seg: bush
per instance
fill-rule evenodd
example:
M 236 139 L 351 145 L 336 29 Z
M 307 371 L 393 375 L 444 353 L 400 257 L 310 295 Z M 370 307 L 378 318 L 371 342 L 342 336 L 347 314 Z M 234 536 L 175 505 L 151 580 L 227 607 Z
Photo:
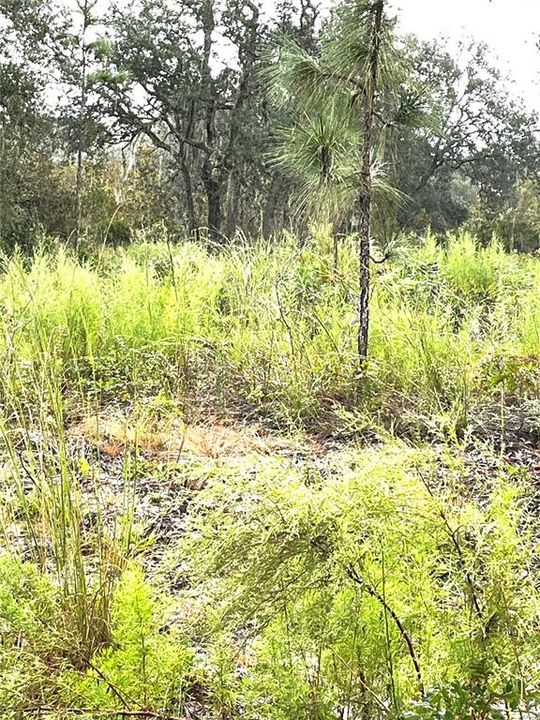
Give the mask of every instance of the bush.
M 493 237 L 499 238 L 507 250 L 528 253 L 536 252 L 540 247 L 540 190 L 537 182 L 530 180 L 523 180 L 517 184 L 508 207 L 494 216 L 482 210 L 482 208 L 477 208 L 467 224 L 471 231 L 484 243 L 489 243 Z
M 181 555 L 190 568 L 195 593 L 210 610 L 209 621 L 237 636 L 247 631 L 250 656 L 237 700 L 249 715 L 267 718 L 404 717 L 497 717 L 496 708 L 507 701 L 510 707 L 525 707 L 537 697 L 536 673 L 538 604 L 535 588 L 539 578 L 534 559 L 534 537 L 527 529 L 518 485 L 504 477 L 494 481 L 488 503 L 465 502 L 453 489 L 434 486 L 435 456 L 402 448 L 352 453 L 323 477 L 277 462 L 272 469 L 257 467 L 244 477 L 213 482 L 194 505 Z M 457 714 L 436 714 L 451 703 Z M 474 714 L 484 702 L 483 713 Z
M 74 654 L 73 645 L 83 641 L 72 634 L 73 628 L 61 594 L 51 581 L 34 566 L 3 555 L 0 559 L 0 625 L 2 636 L 0 651 L 0 705 L 2 717 L 17 720 L 33 715 L 33 709 L 48 708 L 46 717 L 57 720 L 72 712 L 84 716 L 129 708 L 151 708 L 155 713 L 180 712 L 184 701 L 184 693 L 192 678 L 193 655 L 178 632 L 164 629 L 166 619 L 164 603 L 156 599 L 154 592 L 143 579 L 141 571 L 133 568 L 125 572 L 115 592 L 110 632 L 112 642 L 108 648 L 99 650 L 81 667 L 74 666 L 71 660 Z
M 104 231 L 105 243 L 115 248 L 129 245 L 132 241 L 132 231 L 129 225 L 122 220 L 114 219 L 106 225 Z
M 115 592 L 111 620 L 111 647 L 98 652 L 92 659 L 91 665 L 82 679 L 77 675 L 66 673 L 59 681 L 68 688 L 65 697 L 68 706 L 91 708 L 98 710 L 121 710 L 127 704 L 131 707 L 152 708 L 154 712 L 172 713 L 181 711 L 193 664 L 193 656 L 185 641 L 178 632 L 162 630 L 166 623 L 165 607 L 145 581 L 140 569 L 131 569 L 125 572 Z

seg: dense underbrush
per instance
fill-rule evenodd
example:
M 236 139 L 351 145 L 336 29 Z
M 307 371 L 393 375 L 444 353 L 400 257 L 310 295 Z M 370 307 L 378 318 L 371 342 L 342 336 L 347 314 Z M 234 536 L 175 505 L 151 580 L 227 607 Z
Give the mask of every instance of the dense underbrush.
M 114 587 L 103 606 L 96 607 L 103 590 L 95 575 L 96 552 L 88 546 L 78 554 L 70 543 L 61 576 L 65 579 L 82 561 L 88 581 L 84 598 L 79 587 L 60 582 L 51 568 L 4 553 L 0 558 L 0 705 L 3 717 L 15 720 L 37 717 L 58 720 L 76 715 L 88 720 L 100 717 L 209 718 L 343 718 L 483 718 L 534 717 L 540 698 L 538 682 L 538 575 L 536 521 L 526 513 L 527 481 L 502 470 L 494 476 L 482 499 L 471 497 L 460 479 L 460 464 L 432 453 L 398 446 L 381 449 L 335 452 L 323 467 L 310 463 L 301 466 L 287 458 L 251 458 L 242 465 L 222 463 L 209 474 L 201 467 L 184 470 L 183 481 L 205 475 L 205 489 L 194 492 L 181 541 L 169 546 L 151 588 L 140 569 L 141 547 L 108 566 Z M 78 612 L 82 606 L 103 624 L 81 627 Z M 84 542 L 91 536 L 82 524 Z M 449 473 L 440 481 L 441 466 Z M 36 513 L 35 528 L 44 520 Z
M 113 400 L 128 403 L 147 402 L 158 396 L 191 417 L 198 414 L 263 418 L 280 427 L 344 432 L 381 425 L 407 437 L 461 438 L 487 422 L 504 434 L 506 406 L 519 415 L 530 432 L 537 433 L 540 416 L 538 358 L 540 354 L 540 263 L 537 258 L 505 254 L 496 244 L 479 250 L 470 236 L 460 235 L 441 248 L 429 236 L 420 247 L 403 247 L 391 260 L 377 268 L 372 299 L 371 355 L 358 397 L 358 368 L 355 350 L 356 255 L 353 240 L 343 242 L 337 270 L 322 238 L 301 249 L 293 242 L 252 247 L 241 246 L 214 254 L 194 245 L 140 244 L 81 263 L 64 253 L 37 256 L 34 260 L 6 259 L 0 283 L 0 298 L 5 384 L 17 386 L 32 402 L 36 373 L 56 374 L 70 413 L 76 415 L 89 399 L 101 405 Z
M 505 254 L 497 245 L 477 249 L 472 238 L 462 234 L 441 247 L 430 236 L 419 246 L 405 244 L 375 271 L 372 305 L 371 357 L 359 382 L 355 346 L 356 253 L 352 239 L 342 242 L 337 268 L 324 235 L 300 249 L 294 241 L 211 252 L 196 245 L 140 244 L 80 261 L 66 253 L 4 258 L 0 287 L 0 716 L 9 720 L 51 720 L 111 718 L 297 720 L 483 720 L 538 717 L 540 704 L 537 518 L 531 476 L 511 461 L 504 448 L 535 444 L 540 430 L 540 263 L 538 258 Z M 246 447 L 234 455 L 202 460 L 186 443 L 186 428 L 220 421 L 288 434 L 290 444 Z M 463 455 L 481 441 L 488 461 L 480 482 L 472 483 Z M 151 450 L 173 431 L 179 436 L 166 454 Z M 101 441 L 120 426 L 122 442 Z

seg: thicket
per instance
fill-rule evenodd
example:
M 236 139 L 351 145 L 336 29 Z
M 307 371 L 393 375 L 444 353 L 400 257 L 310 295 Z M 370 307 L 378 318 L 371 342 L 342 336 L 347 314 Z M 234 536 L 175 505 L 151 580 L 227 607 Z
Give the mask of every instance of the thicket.
M 489 500 L 483 506 L 463 499 L 461 485 L 441 487 L 435 479 L 433 457 L 399 447 L 389 451 L 365 451 L 342 456 L 330 475 L 285 471 L 278 467 L 233 479 L 218 480 L 197 499 L 182 551 L 208 614 L 209 628 L 226 628 L 246 654 L 244 677 L 229 682 L 237 704 L 251 717 L 471 718 L 504 718 L 517 710 L 528 717 L 537 704 L 534 698 L 537 612 L 533 530 L 524 521 L 518 483 L 495 477 Z
M 104 588 L 97 583 L 83 595 L 57 583 L 51 569 L 3 554 L 0 559 L 0 619 L 3 627 L 0 654 L 0 709 L 8 720 L 114 717 L 180 718 L 186 716 L 268 718 L 408 718 L 485 719 L 535 716 L 540 698 L 537 679 L 538 625 L 536 522 L 526 509 L 529 490 L 525 478 L 501 467 L 481 499 L 466 496 L 459 463 L 446 458 L 450 476 L 440 483 L 441 458 L 430 451 L 415 451 L 399 446 L 336 454 L 323 473 L 314 466 L 299 467 L 288 459 L 261 459 L 212 471 L 206 488 L 193 499 L 183 541 L 169 548 L 162 570 L 173 575 L 177 589 L 173 597 L 149 585 L 132 559 L 116 566 L 114 587 L 103 610 L 107 634 L 96 636 L 95 628 L 84 634 L 74 619 L 77 609 L 100 598 Z M 88 548 L 62 568 L 65 574 L 82 558 L 91 577 L 93 557 Z M 36 510 L 32 523 L 37 530 L 44 521 L 44 515 Z

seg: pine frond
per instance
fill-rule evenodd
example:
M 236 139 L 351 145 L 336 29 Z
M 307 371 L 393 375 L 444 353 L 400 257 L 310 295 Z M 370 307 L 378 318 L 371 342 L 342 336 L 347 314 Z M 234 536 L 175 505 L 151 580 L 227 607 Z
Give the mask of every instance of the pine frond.
M 323 45 L 323 56 L 336 75 L 353 83 L 363 88 L 371 76 L 371 49 L 373 42 L 372 33 L 375 4 L 374 0 L 347 0 L 338 7 L 325 43 Z M 404 77 L 404 67 L 394 41 L 395 20 L 385 13 L 379 44 L 378 76 L 377 86 L 398 84 Z
M 264 73 L 270 99 L 279 107 L 289 103 L 294 99 L 304 105 L 315 104 L 324 101 L 328 94 L 336 91 L 336 83 L 331 70 L 323 66 L 319 60 L 311 55 L 295 43 L 289 40 L 282 43 L 279 48 L 279 56 L 277 62 L 273 63 Z

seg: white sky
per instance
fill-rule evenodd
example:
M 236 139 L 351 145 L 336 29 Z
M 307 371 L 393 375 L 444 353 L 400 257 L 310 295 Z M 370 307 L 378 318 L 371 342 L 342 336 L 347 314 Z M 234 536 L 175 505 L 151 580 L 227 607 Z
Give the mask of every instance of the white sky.
M 497 64 L 515 82 L 516 90 L 526 101 L 527 105 L 540 111 L 540 51 L 536 45 L 536 38 L 540 38 L 540 0 L 462 0 L 389 0 L 400 20 L 400 27 L 403 32 L 411 32 L 426 40 L 436 38 L 446 37 L 451 41 L 473 38 L 488 44 L 498 59 Z M 327 8 L 336 0 L 319 0 L 321 7 Z M 269 9 L 276 0 L 264 0 Z
M 540 51 L 536 45 L 536 40 L 540 35 L 540 0 L 456 0 L 392 0 L 393 7 L 399 10 L 400 26 L 404 32 L 413 32 L 423 39 L 428 39 L 445 36 L 452 40 L 471 37 L 487 43 L 498 58 L 498 64 L 515 82 L 516 88 L 525 98 L 528 104 L 540 111 Z

